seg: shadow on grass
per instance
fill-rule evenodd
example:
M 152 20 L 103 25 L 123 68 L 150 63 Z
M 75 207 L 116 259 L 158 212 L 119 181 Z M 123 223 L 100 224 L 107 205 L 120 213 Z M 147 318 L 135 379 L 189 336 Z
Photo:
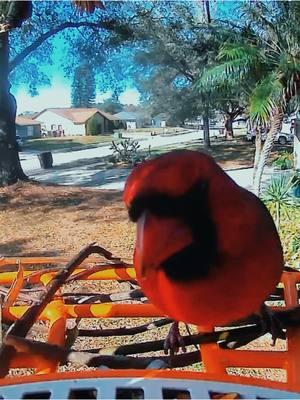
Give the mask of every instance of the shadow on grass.
M 11 240 L 4 242 L 0 244 L 0 256 L 16 257 L 20 256 L 25 257 L 52 257 L 61 255 L 62 251 L 50 249 L 49 250 L 35 251 L 37 250 L 28 251 L 28 247 L 31 241 L 31 238 L 26 238 L 20 239 Z M 1 270 L 4 271 L 3 267 Z
M 233 167 L 240 168 L 238 167 L 252 166 L 253 162 L 254 154 L 255 150 L 255 146 L 250 143 L 245 141 L 241 138 L 238 138 L 231 141 L 225 141 L 222 139 L 218 139 L 212 140 L 211 144 L 211 148 L 205 150 L 202 139 L 196 140 L 189 143 L 184 143 L 184 149 L 198 151 L 206 153 L 212 156 L 215 160 L 218 163 L 224 168 Z M 151 155 L 156 156 L 171 151 L 182 148 L 181 144 L 174 145 L 168 146 L 151 150 Z
M 25 239 L 17 239 L 8 241 L 0 244 L 0 254 L 1 256 L 12 255 L 17 255 L 21 254 L 26 244 L 31 240 L 27 238 Z
M 127 177 L 132 169 L 132 166 L 118 165 L 113 165 L 107 162 L 102 161 L 102 159 L 94 158 L 92 159 L 80 160 L 54 167 L 48 170 L 39 171 L 30 176 L 41 183 L 51 183 L 59 185 L 68 185 L 84 187 L 97 187 L 118 182 L 124 181 Z
M 253 165 L 255 150 L 255 144 L 251 143 L 240 137 L 235 139 L 226 141 L 221 138 L 215 139 L 211 141 L 211 146 L 209 149 L 205 149 L 202 140 L 195 140 L 189 143 L 184 143 L 184 149 L 203 152 L 211 155 L 220 166 L 225 169 L 239 169 L 245 167 L 252 167 Z M 151 155 L 155 157 L 167 152 L 182 148 L 182 144 L 177 144 L 175 145 L 166 146 L 159 148 L 151 149 Z M 273 147 L 269 162 L 270 164 L 274 158 L 278 153 L 283 151 L 292 152 L 292 145 L 283 145 L 275 144 Z
M 32 184 L 21 184 L 6 188 L 0 190 L 0 211 L 4 212 L 7 210 L 19 210 L 22 212 L 31 211 L 31 209 L 39 209 L 46 213 L 59 209 L 63 209 L 71 211 L 75 210 L 97 210 L 101 207 L 113 204 L 115 202 L 121 202 L 122 197 L 120 191 L 110 190 L 106 190 L 88 189 L 55 185 L 49 185 L 36 183 Z

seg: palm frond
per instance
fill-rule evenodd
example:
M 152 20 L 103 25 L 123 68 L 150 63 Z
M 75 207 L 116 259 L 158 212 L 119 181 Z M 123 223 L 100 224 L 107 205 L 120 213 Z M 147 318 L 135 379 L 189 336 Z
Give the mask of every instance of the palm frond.
M 258 61 L 261 56 L 260 50 L 256 47 L 247 43 L 240 44 L 238 43 L 225 43 L 221 48 L 220 50 L 217 58 L 220 60 L 234 60 L 238 59 L 243 60 L 241 59 L 248 60 L 249 63 L 250 62 Z
M 271 73 L 259 82 L 258 82 L 253 91 L 250 100 L 250 104 L 249 111 L 250 119 L 256 123 L 266 124 L 266 123 L 270 118 L 276 108 L 282 103 L 283 99 L 283 94 L 284 88 L 281 82 L 280 77 L 275 73 Z
M 249 71 L 248 67 L 246 63 L 243 64 L 240 60 L 232 60 L 234 61 L 229 61 L 206 70 L 198 80 L 196 83 L 196 87 L 201 91 L 210 90 L 214 88 L 231 86 L 237 84 Z
M 253 75 L 255 67 L 257 69 L 260 64 L 261 56 L 258 49 L 255 48 L 246 44 L 242 45 L 239 45 L 228 43 L 223 45 L 217 58 L 220 62 L 219 64 L 205 71 L 199 78 L 195 86 L 201 91 L 211 90 L 212 88 L 225 87 L 231 87 L 240 83 L 244 80 L 248 80 L 249 76 Z
M 283 174 L 272 178 L 271 182 L 266 189 L 263 199 L 267 202 L 281 202 L 282 205 L 288 205 L 290 206 L 294 204 L 294 201 L 290 193 L 291 190 L 295 184 L 293 181 L 293 177 L 288 177 Z

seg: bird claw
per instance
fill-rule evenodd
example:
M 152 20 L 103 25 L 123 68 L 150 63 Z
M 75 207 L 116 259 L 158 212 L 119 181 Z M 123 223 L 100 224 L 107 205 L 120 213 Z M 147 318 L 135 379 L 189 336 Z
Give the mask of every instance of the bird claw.
M 258 330 L 253 332 L 244 333 L 243 336 L 237 337 L 234 336 L 234 330 L 233 335 L 229 334 L 228 337 L 224 338 L 218 343 L 220 347 L 224 349 L 236 349 L 246 345 L 264 335 L 267 333 L 270 333 L 272 337 L 272 346 L 275 346 L 277 339 L 285 339 L 286 335 L 283 329 L 285 326 L 282 322 L 280 317 L 270 308 L 264 305 L 263 305 L 260 312 L 252 315 L 245 319 L 241 320 L 235 322 L 232 326 L 241 325 L 255 324 L 258 328 Z
M 271 310 L 272 309 L 266 306 L 264 304 L 261 311 L 261 321 L 262 329 L 264 333 L 270 333 L 272 337 L 272 346 L 275 346 L 277 339 L 281 339 L 285 340 L 286 336 L 279 318 L 275 315 L 277 314 Z
M 178 322 L 174 322 L 171 327 L 168 334 L 164 344 L 164 353 L 166 354 L 170 353 L 170 357 L 172 358 L 179 350 L 181 348 L 183 352 L 186 352 L 186 348 L 184 342 L 184 340 L 179 331 L 179 326 Z

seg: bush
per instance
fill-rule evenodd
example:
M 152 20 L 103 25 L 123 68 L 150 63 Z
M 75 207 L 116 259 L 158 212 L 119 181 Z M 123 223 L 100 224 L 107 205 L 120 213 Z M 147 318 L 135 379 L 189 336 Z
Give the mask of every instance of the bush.
M 296 172 L 293 177 L 292 180 L 293 186 L 291 190 L 291 193 L 294 197 L 299 198 L 300 198 L 300 172 Z
M 293 219 L 284 218 L 281 225 L 280 237 L 283 248 L 284 254 L 285 263 L 291 267 L 299 267 L 300 253 L 300 238 L 299 227 L 300 213 L 300 209 L 296 210 L 291 210 L 293 213 Z
M 94 136 L 102 134 L 101 133 L 101 124 L 96 118 L 92 118 L 88 121 L 87 128 L 87 134 L 90 135 Z
M 122 142 L 117 143 L 113 141 L 111 147 L 110 147 L 114 152 L 114 154 L 116 162 L 123 162 L 125 163 L 134 165 L 135 164 L 139 161 L 141 161 L 141 157 L 138 154 L 138 150 L 140 147 L 138 141 L 129 138 L 121 141 Z
M 293 154 L 290 153 L 286 151 L 282 153 L 273 161 L 272 166 L 281 170 L 285 170 L 293 168 Z
M 294 177 L 290 178 L 284 175 L 276 176 L 272 178 L 270 183 L 267 187 L 262 197 L 263 201 L 265 202 L 274 218 L 276 226 L 278 230 L 280 229 L 281 219 L 284 214 L 290 215 L 288 213 L 289 208 L 295 207 L 295 203 L 293 198 L 290 193 L 293 186 L 293 178 Z
M 292 267 L 297 267 L 297 262 L 299 262 L 300 254 L 300 207 L 299 200 L 293 196 L 293 189 L 298 182 L 299 177 L 295 176 L 289 178 L 282 176 L 272 179 L 264 194 L 263 199 L 274 218 L 278 229 L 281 241 L 283 247 L 285 263 Z

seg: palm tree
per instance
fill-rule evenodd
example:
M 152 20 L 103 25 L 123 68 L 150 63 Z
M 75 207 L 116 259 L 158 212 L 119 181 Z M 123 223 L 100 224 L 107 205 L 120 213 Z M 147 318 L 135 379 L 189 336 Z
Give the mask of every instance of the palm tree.
M 300 8 L 299 2 L 255 2 L 254 4 L 243 6 L 245 15 L 252 25 L 248 30 L 248 36 L 242 41 L 237 39 L 225 43 L 220 49 L 217 59 L 217 65 L 205 72 L 197 83 L 202 87 L 211 88 L 240 85 L 241 91 L 247 95 L 248 111 L 251 122 L 257 126 L 265 126 L 268 130 L 266 141 L 262 147 L 259 134 L 256 141 L 256 148 L 254 184 L 254 192 L 259 195 L 260 191 L 262 175 L 277 133 L 281 130 L 284 114 L 289 103 L 294 99 L 297 106 L 297 97 L 299 93 L 300 73 L 300 30 L 299 26 Z
M 19 180 L 26 180 L 27 178 L 22 169 L 18 152 L 18 147 L 16 141 L 16 129 L 15 125 L 16 109 L 16 102 L 14 96 L 10 93 L 9 72 L 9 31 L 16 27 L 20 27 L 25 20 L 31 17 L 31 1 L 1 1 L 0 4 L 0 186 L 3 186 L 15 183 Z M 100 1 L 73 1 L 78 8 L 86 12 L 91 13 L 98 7 L 103 8 L 103 3 Z

